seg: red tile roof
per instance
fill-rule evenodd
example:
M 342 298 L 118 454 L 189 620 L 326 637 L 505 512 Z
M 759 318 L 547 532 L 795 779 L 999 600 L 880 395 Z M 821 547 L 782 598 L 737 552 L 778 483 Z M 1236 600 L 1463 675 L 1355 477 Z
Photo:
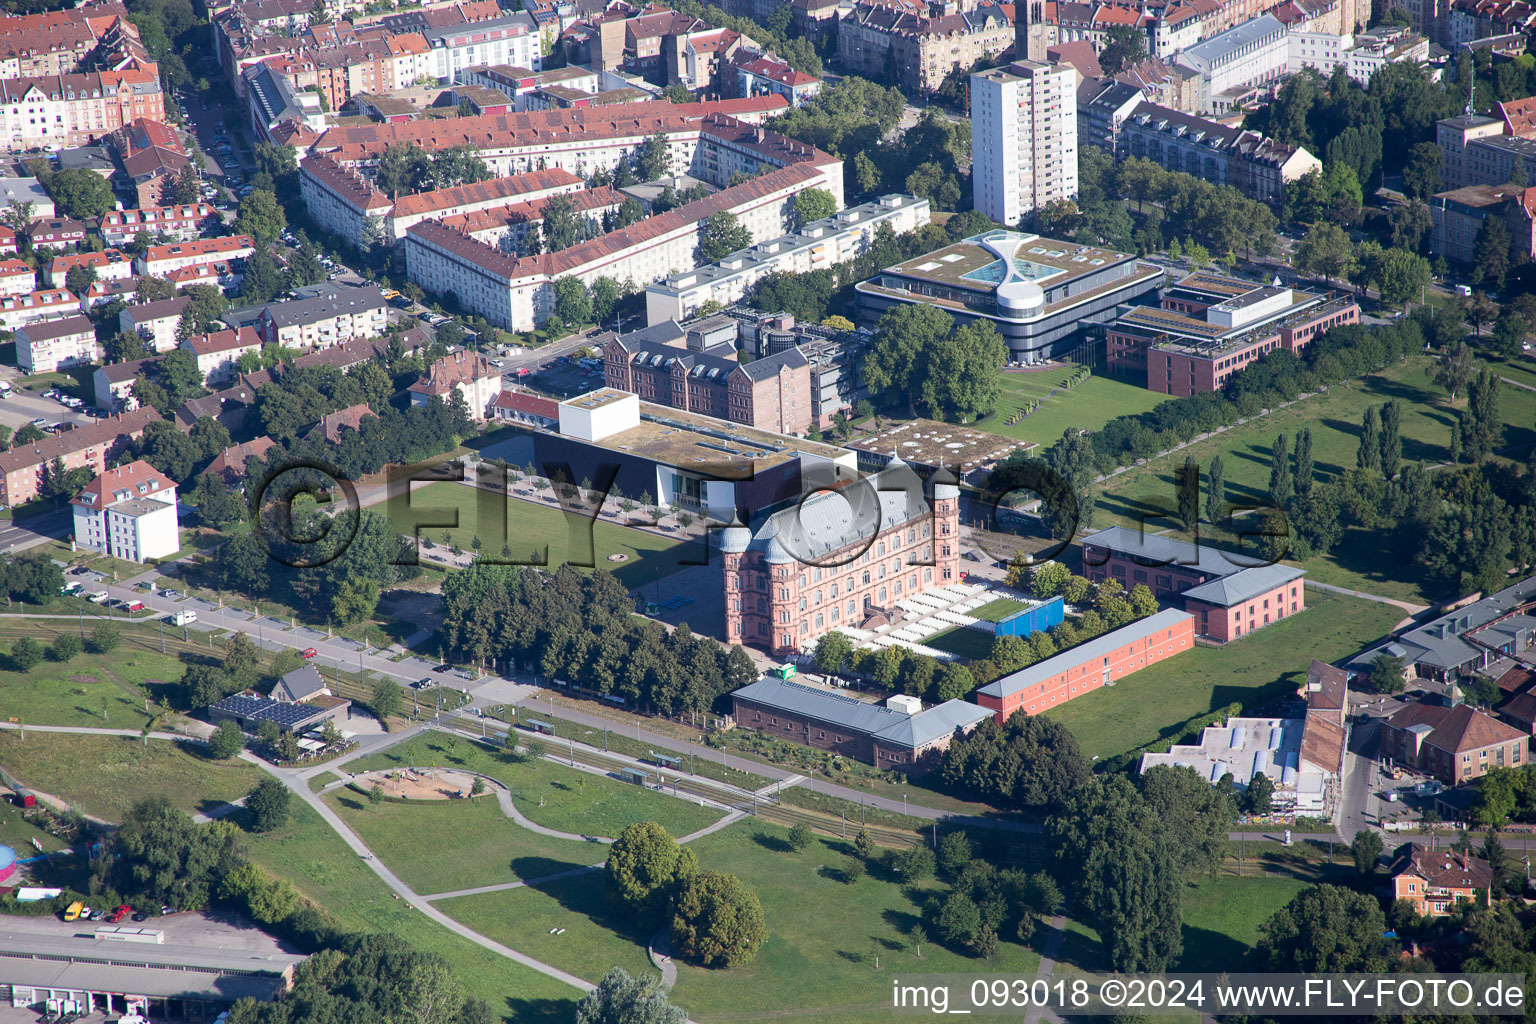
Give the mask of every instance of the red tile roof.
M 1457 853 L 1449 849 L 1438 852 L 1431 852 L 1417 843 L 1406 843 L 1395 852 L 1391 870 L 1393 877 L 1409 874 L 1422 878 L 1432 887 L 1451 889 L 1487 889 L 1491 886 L 1492 872 L 1487 861 L 1475 856 Z
M 553 400 L 522 392 L 503 389 L 491 403 L 492 408 L 505 409 L 543 418 L 554 421 L 558 421 L 558 404 Z
M 548 168 L 517 175 L 405 196 L 396 201 L 393 213 L 395 217 L 422 215 L 472 204 L 493 202 L 519 195 L 563 187 L 581 185 L 582 179 L 568 171 L 558 168 Z
M 391 203 L 387 196 L 369 181 L 351 169 L 342 167 L 327 156 L 317 154 L 306 157 L 300 164 L 302 173 L 322 184 L 344 202 L 355 210 L 364 212 L 391 207 Z
M 192 351 L 199 356 L 215 354 L 243 349 L 260 348 L 262 340 L 252 327 L 246 326 L 238 329 L 215 332 L 203 336 L 190 338 L 188 344 Z
M 556 196 L 548 196 L 508 206 L 475 211 L 442 218 L 441 223 L 450 228 L 468 234 L 542 219 L 544 209 Z M 560 197 L 569 200 L 575 212 L 580 213 L 621 205 L 627 197 L 622 192 L 607 186 L 592 188 Z
M 100 509 L 130 498 L 156 496 L 163 492 L 169 492 L 175 488 L 175 483 L 143 459 L 122 466 L 106 470 L 85 486 L 71 504 Z
M 243 476 L 247 460 L 253 456 L 263 459 L 267 451 L 276 446 L 278 442 L 267 436 L 261 436 L 247 442 L 227 448 L 214 458 L 207 468 L 207 472 L 221 472 Z
M 145 407 L 118 415 L 96 420 L 78 428 L 47 437 L 0 454 L 0 474 L 33 468 L 63 456 L 88 449 L 106 446 L 122 435 L 139 435 L 148 423 L 159 421 L 161 417 L 153 408 Z
M 437 359 L 425 375 L 407 389 L 418 394 L 445 396 L 461 384 L 500 375 L 499 371 L 493 368 L 483 356 L 468 350 L 462 350 Z
M 362 419 L 378 415 L 365 403 L 360 403 L 325 415 L 314 427 L 328 443 L 337 444 L 341 439 L 341 431 L 343 427 L 360 430 Z
M 149 247 L 143 255 L 147 263 L 154 263 L 184 257 L 216 256 L 231 253 L 243 249 L 254 249 L 254 242 L 250 235 L 233 235 L 224 237 L 193 240 L 188 242 Z
M 1428 725 L 1433 730 L 1425 742 L 1437 748 L 1452 753 L 1474 752 L 1496 744 L 1521 739 L 1525 734 L 1465 704 L 1449 707 L 1435 704 L 1418 703 L 1405 706 L 1386 721 L 1394 729 L 1405 730 L 1415 725 Z

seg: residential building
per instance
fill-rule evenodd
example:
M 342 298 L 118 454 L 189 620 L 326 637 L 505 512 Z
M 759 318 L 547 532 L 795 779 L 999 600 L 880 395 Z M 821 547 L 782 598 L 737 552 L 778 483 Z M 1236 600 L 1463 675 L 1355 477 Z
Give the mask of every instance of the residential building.
M 1420 702 L 1405 706 L 1380 723 L 1379 757 L 1429 774 L 1448 786 L 1456 786 L 1480 777 L 1493 768 L 1517 768 L 1527 763 L 1529 734 L 1465 704 L 1447 706 L 1438 703 Z
M 1447 48 L 1457 51 L 1478 41 L 1513 34 L 1522 34 L 1528 37 L 1532 29 L 1536 27 L 1536 11 L 1521 0 L 1451 0 L 1447 14 L 1446 42 Z
M 1113 155 L 1120 152 L 1122 128 L 1132 114 L 1148 98 L 1141 89 L 1116 80 L 1085 78 L 1079 85 L 1077 96 L 1077 128 L 1079 145 L 1093 145 Z
M 176 485 L 147 462 L 140 460 L 101 473 L 72 500 L 74 544 L 125 561 L 140 563 L 175 554 L 180 548 Z
M 17 364 L 25 374 L 52 372 L 61 368 L 96 362 L 101 357 L 93 323 L 85 316 L 71 316 L 62 318 L 28 323 L 15 332 Z
M 597 94 L 600 90 L 600 78 L 597 72 L 581 66 L 571 66 L 540 71 L 509 65 L 481 65 L 465 68 L 459 75 L 459 82 L 498 90 L 513 99 L 519 112 L 528 110 L 528 97 L 540 90 L 556 86 L 586 94 Z
M 1205 271 L 1188 275 L 1164 293 L 1160 307 L 1134 306 L 1105 329 L 1107 369 L 1143 380 L 1148 390 L 1180 396 L 1216 392 L 1233 376 L 1271 352 L 1283 349 L 1297 355 L 1318 336 L 1337 326 L 1359 323 L 1360 309 L 1353 297 L 1300 291 L 1276 285 L 1262 285 Z
M 777 95 L 782 96 L 797 108 L 820 94 L 821 80 L 809 74 L 792 69 L 786 62 L 773 56 L 744 51 L 735 54 L 730 68 L 735 74 L 734 89 L 737 96 Z
M 17 297 L 31 294 L 37 289 L 36 273 L 30 265 L 19 259 L 0 260 L 0 296 L 8 296 Z
M 161 419 L 153 408 L 143 408 L 134 411 L 100 419 L 0 453 L 0 502 L 12 506 L 20 505 L 36 497 L 46 467 L 56 459 L 62 460 L 65 470 L 86 467 L 99 474 L 106 470 L 106 458 L 122 445 L 125 439 L 138 440 L 147 424 Z
M 1492 871 L 1489 862 L 1470 853 L 1447 848 L 1442 851 L 1433 852 L 1417 842 L 1408 842 L 1394 850 L 1390 869 L 1394 901 L 1408 901 L 1419 916 L 1438 917 L 1459 912 L 1459 905 L 1490 901 L 1492 897 Z
M 1260 89 L 1286 74 L 1289 49 L 1286 26 L 1271 14 L 1263 14 L 1184 50 L 1173 56 L 1175 62 L 1200 74 L 1201 110 L 1207 113 L 1224 113 L 1240 106 L 1254 97 Z
M 155 353 L 165 353 L 177 347 L 177 328 L 190 300 L 182 295 L 170 299 L 127 306 L 120 311 L 118 320 L 120 330 L 138 334 Z
M 844 626 L 857 626 L 874 616 L 891 617 L 900 601 L 959 581 L 959 488 L 937 476 L 926 489 L 911 467 L 894 458 L 880 474 L 838 491 L 822 489 L 789 508 L 770 515 L 756 530 L 736 523 L 720 534 L 727 641 L 764 648 L 776 657 L 810 650 L 821 633 Z
M 1475 114 L 1464 114 L 1436 122 L 1436 141 L 1442 152 L 1441 184 L 1446 191 L 1453 191 L 1472 185 L 1495 185 L 1509 182 L 1517 164 L 1527 167 L 1536 167 L 1536 139 L 1505 134 L 1506 123 L 1501 119 Z
M 247 259 L 254 251 L 254 240 L 248 235 L 234 235 L 216 238 L 202 239 L 181 243 L 150 246 L 136 261 L 136 268 L 141 275 L 166 276 L 173 271 L 225 261 Z
M 1077 192 L 1078 117 L 1075 75 L 1070 68 L 1017 61 L 1007 67 L 970 75 L 970 114 L 972 138 L 973 198 L 975 207 L 997 223 L 1014 226 L 1048 203 L 1075 199 Z
M 198 203 L 167 206 L 158 206 L 109 212 L 102 217 L 97 229 L 109 247 L 134 242 L 139 232 L 145 232 L 155 241 L 183 241 L 198 237 L 206 225 L 217 218 L 217 212 L 210 204 Z
M 263 435 L 244 443 L 226 448 L 211 461 L 205 472 L 222 474 L 231 486 L 244 479 L 247 461 L 252 457 L 264 459 L 267 452 L 278 444 L 271 437 Z
M 175 424 L 187 431 L 200 419 L 211 416 L 233 434 L 247 432 L 247 419 L 253 418 L 260 387 L 270 382 L 274 376 L 272 371 L 263 369 L 247 374 L 238 374 L 234 383 L 224 389 L 183 403 L 174 413 Z
M 434 396 L 450 403 L 455 393 L 462 398 L 474 422 L 482 422 L 487 418 L 492 400 L 500 393 L 502 374 L 478 353 L 467 350 L 461 350 L 437 359 L 423 376 L 408 388 L 412 405 L 427 405 Z
M 234 330 L 226 330 L 188 338 L 181 344 L 181 348 L 192 353 L 206 384 L 210 385 L 234 378 L 240 358 L 248 354 L 259 354 L 263 343 L 262 339 L 253 328 L 247 326 Z
M 868 246 L 882 223 L 899 235 L 926 225 L 931 218 L 929 201 L 896 193 L 840 211 L 832 216 L 803 226 L 793 233 L 762 241 L 728 256 L 718 262 L 677 273 L 646 287 L 647 321 L 653 325 L 671 320 L 686 320 L 707 303 L 726 307 L 741 300 L 757 283 L 772 273 L 808 273 L 854 258 Z
M 1148 102 L 1182 113 L 1195 114 L 1201 111 L 1201 90 L 1202 76 L 1192 68 L 1153 57 L 1127 67 L 1113 77 L 1114 81 L 1129 85 L 1142 91 Z
M 606 387 L 638 394 L 641 400 L 780 433 L 801 434 L 809 431 L 812 422 L 808 359 L 795 347 L 746 364 L 737 361 L 737 322 L 728 317 L 715 316 L 683 327 L 673 320 L 621 336 L 610 333 L 601 337 Z
M 178 293 L 182 292 L 196 284 L 206 284 L 216 287 L 228 294 L 231 289 L 238 289 L 243 281 L 243 269 L 237 269 L 235 265 L 227 260 L 216 260 L 168 271 L 165 275 L 166 280 L 170 282 Z
M 310 430 L 308 434 L 321 436 L 329 445 L 337 445 L 343 440 L 343 430 L 361 431 L 363 419 L 378 416 L 366 403 L 359 403 L 324 415 Z
M 158 357 L 148 357 L 124 362 L 107 364 L 96 368 L 93 374 L 94 408 L 109 413 L 131 411 L 139 407 L 134 386 L 140 373 L 151 373 L 158 361 Z
M 51 197 L 35 177 L 0 177 L 0 208 L 27 203 L 31 203 L 32 214 L 33 218 L 53 218 L 56 214 L 56 209 Z
M 1141 104 L 1122 125 L 1123 147 L 1116 151 L 1117 158 L 1133 156 L 1146 158 L 1171 171 L 1189 173 L 1214 184 L 1235 186 L 1246 196 L 1278 207 L 1284 200 L 1285 186 L 1314 170 L 1321 171 L 1322 163 L 1304 148 L 1288 146 L 1249 131 L 1149 103 Z
M 117 299 L 127 302 L 133 299 L 138 289 L 138 278 L 125 278 L 116 280 L 94 281 L 88 285 L 79 298 L 80 311 L 89 315 L 98 307 Z
M 1351 669 L 1365 672 L 1380 654 L 1403 659 L 1406 679 L 1424 678 L 1446 683 L 1475 675 L 1505 658 L 1527 663 L 1536 644 L 1536 577 L 1532 577 L 1424 623 L 1414 625 L 1385 643 L 1370 648 L 1348 663 Z
M 490 418 L 495 421 L 542 430 L 550 430 L 558 427 L 559 417 L 558 403 L 550 399 L 524 392 L 503 389 L 492 402 L 490 408 Z
M 765 675 L 758 681 L 731 693 L 733 718 L 738 727 L 752 729 L 780 739 L 845 756 L 883 769 L 914 777 L 937 768 L 953 737 L 970 733 L 988 714 L 986 710 L 963 700 L 952 700 L 924 709 L 918 697 L 892 696 L 882 706 L 850 695 Z
M 1491 219 L 1502 223 L 1510 235 L 1512 247 L 1528 255 L 1536 255 L 1536 188 L 1505 183 L 1472 185 L 1436 194 L 1429 203 L 1434 226 L 1430 238 L 1430 250 L 1454 263 L 1469 264 L 1474 263 L 1474 243 L 1484 222 Z
M 0 139 L 12 152 L 37 147 L 52 149 L 88 144 L 95 138 L 122 127 L 139 118 L 165 119 L 165 107 L 160 78 L 153 64 L 144 67 L 132 66 L 88 72 L 27 77 L 0 78 Z
M 28 235 L 34 248 L 48 247 L 54 249 L 74 247 L 84 243 L 87 233 L 86 226 L 81 222 L 61 217 L 43 217 L 32 222 L 28 229 Z
M 9 295 L 0 297 L 0 329 L 15 331 L 25 325 L 43 320 L 72 316 L 80 311 L 79 299 L 66 289 L 43 289 L 23 295 Z
M 880 3 L 875 0 L 855 0 L 851 12 L 838 22 L 838 58 L 846 73 L 888 82 L 911 94 L 936 91 L 951 73 L 973 67 L 979 59 L 995 57 L 1014 43 L 1014 23 L 1002 4 L 988 0 L 934 7 L 935 15 L 927 9 Z
M 1189 650 L 1195 645 L 1194 616 L 1168 608 L 1105 634 L 979 688 L 974 695 L 977 704 L 992 711 L 999 725 L 1018 711 L 1035 715 L 1103 686 L 1114 684 L 1130 674 Z
M 154 69 L 135 25 L 129 20 L 126 8 L 121 3 L 96 3 L 70 8 L 0 16 L 0 77 L 9 78 L 60 74 L 80 70 L 93 63 L 111 67 L 119 62 L 130 62 Z
M 1428 62 L 1430 54 L 1428 38 L 1399 27 L 1380 26 L 1354 36 L 1354 45 L 1348 49 L 1346 56 L 1346 69 L 1349 77 L 1363 86 L 1367 86 L 1375 73 L 1388 64 L 1400 62 L 1423 64 Z
M 352 287 L 332 286 L 325 295 L 271 304 L 262 310 L 254 327 L 264 342 L 290 348 L 328 348 L 358 338 L 374 337 L 383 334 L 387 325 L 387 304 L 378 288 L 373 286 Z
M 134 278 L 132 261 L 128 255 L 117 249 L 106 249 L 101 251 L 73 253 L 54 257 L 43 270 L 44 281 L 49 287 L 64 288 L 69 271 L 77 267 L 88 268 L 94 271 L 98 280 L 109 281 L 125 281 Z
M 139 209 L 146 209 L 172 204 L 172 188 L 192 161 L 174 128 L 160 121 L 148 118 L 137 118 L 106 137 L 107 145 L 114 153 L 127 181 L 132 184 Z
M 857 285 L 860 324 L 871 329 L 882 313 L 902 302 L 938 306 L 962 324 L 981 319 L 990 322 L 1007 343 L 1010 361 L 1033 364 L 1068 353 L 1082 342 L 1079 329 L 1111 319 L 1119 307 L 1154 292 L 1163 279 L 1163 271 L 1126 253 L 1007 230 L 993 230 L 900 263 Z

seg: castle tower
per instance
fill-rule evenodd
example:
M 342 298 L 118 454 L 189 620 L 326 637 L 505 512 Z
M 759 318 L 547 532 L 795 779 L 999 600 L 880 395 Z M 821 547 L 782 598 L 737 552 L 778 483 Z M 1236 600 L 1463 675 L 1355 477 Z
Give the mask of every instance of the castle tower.
M 931 501 L 936 542 L 934 556 L 939 582 L 946 585 L 959 581 L 960 536 L 959 505 L 960 490 L 948 470 L 941 468 L 933 476 L 930 481 L 932 497 Z
M 743 612 L 743 598 L 741 584 L 741 562 L 752 538 L 751 531 L 740 522 L 738 518 L 734 518 L 720 536 L 720 550 L 722 557 L 722 579 L 725 608 L 726 644 L 745 643 Z

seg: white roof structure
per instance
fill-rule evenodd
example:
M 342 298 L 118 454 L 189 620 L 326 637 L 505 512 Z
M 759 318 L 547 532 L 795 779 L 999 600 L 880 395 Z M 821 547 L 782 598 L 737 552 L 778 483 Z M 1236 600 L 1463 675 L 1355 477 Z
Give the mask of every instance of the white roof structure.
M 1199 744 L 1173 745 L 1168 753 L 1143 753 L 1139 771 L 1143 773 L 1155 765 L 1188 766 L 1213 785 L 1230 773 L 1237 786 L 1246 788 L 1256 774 L 1264 774 L 1275 784 L 1274 801 L 1276 805 L 1304 810 L 1320 810 L 1326 781 L 1324 773 L 1302 762 L 1300 755 L 1305 721 L 1300 719 L 1246 718 L 1232 717 L 1224 727 L 1212 726 L 1204 730 Z

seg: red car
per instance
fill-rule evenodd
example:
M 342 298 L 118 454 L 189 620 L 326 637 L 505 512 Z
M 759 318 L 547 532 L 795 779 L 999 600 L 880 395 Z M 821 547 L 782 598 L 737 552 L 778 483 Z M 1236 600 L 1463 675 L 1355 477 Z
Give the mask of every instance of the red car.
M 111 913 L 107 919 L 108 923 L 117 924 L 131 913 L 131 908 L 127 905 L 118 905 Z
M 313 648 L 308 648 L 301 651 L 301 656 L 305 659 L 311 659 L 317 656 L 317 650 Z

